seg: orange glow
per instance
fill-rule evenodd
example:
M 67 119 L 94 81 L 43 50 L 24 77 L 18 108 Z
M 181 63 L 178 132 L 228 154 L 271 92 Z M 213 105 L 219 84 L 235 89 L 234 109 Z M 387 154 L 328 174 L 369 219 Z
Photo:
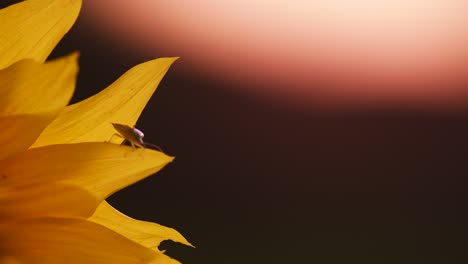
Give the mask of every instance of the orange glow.
M 212 1 L 208 0 L 192 1 L 118 1 L 103 0 L 85 2 L 88 18 L 99 19 L 96 25 L 120 35 L 119 39 L 150 54 L 152 50 L 162 50 L 170 55 L 177 55 L 194 67 L 222 79 L 242 81 L 244 87 L 251 87 L 252 81 L 264 90 L 264 94 L 281 96 L 289 98 L 308 96 L 322 101 L 407 102 L 442 103 L 465 102 L 468 98 L 468 2 L 459 0 L 396 0 L 392 1 L 350 0 L 286 1 Z

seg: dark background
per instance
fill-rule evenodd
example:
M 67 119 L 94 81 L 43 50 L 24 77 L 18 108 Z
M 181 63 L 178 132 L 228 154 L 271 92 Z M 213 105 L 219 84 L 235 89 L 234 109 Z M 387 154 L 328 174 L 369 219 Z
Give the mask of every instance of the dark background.
M 170 70 L 137 123 L 139 128 L 145 132 L 147 141 L 160 145 L 168 154 L 176 156 L 176 160 L 160 173 L 109 198 L 112 204 L 132 217 L 156 222 L 176 228 L 198 248 L 192 249 L 167 243 L 168 253 L 186 263 L 404 263 L 466 263 L 463 229 L 468 219 L 463 215 L 465 210 L 466 186 L 463 180 L 468 171 L 468 114 L 460 112 L 407 111 L 389 108 L 331 111 L 296 109 L 239 93 L 229 87 L 237 84 L 212 80 L 186 68 L 182 57 Z M 74 102 L 100 91 L 134 65 L 153 58 L 172 54 L 141 55 L 99 35 L 80 20 L 59 46 L 55 55 L 81 50 L 80 73 Z
M 132 217 L 152 221 L 175 228 L 198 248 L 193 249 L 168 243 L 163 244 L 169 255 L 187 263 L 467 263 L 464 228 L 467 222 L 465 201 L 467 196 L 465 180 L 468 170 L 468 111 L 447 112 L 403 110 L 397 107 L 331 110 L 297 109 L 236 91 L 236 83 L 211 79 L 183 65 L 188 64 L 197 65 L 182 58 L 173 65 L 137 123 L 146 136 L 146 141 L 159 145 L 176 159 L 159 173 L 112 196 L 109 202 Z M 77 50 L 81 51 L 79 77 L 74 102 L 81 100 L 103 89 L 134 65 L 157 57 L 178 55 L 168 54 L 141 55 L 102 37 L 80 19 L 57 48 L 52 58 Z

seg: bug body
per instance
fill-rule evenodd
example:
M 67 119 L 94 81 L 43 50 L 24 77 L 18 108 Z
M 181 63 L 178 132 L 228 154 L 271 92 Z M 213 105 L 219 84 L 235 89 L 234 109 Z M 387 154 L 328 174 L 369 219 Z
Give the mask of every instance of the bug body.
M 133 128 L 127 125 L 115 123 L 112 123 L 113 126 L 120 135 L 116 134 L 122 137 L 129 142 L 132 146 L 134 149 L 135 147 L 144 148 L 145 144 L 143 140 L 144 136 L 144 133 L 136 128 L 133 127 Z
M 115 129 L 119 134 L 113 134 L 125 139 L 126 140 L 131 144 L 132 148 L 144 148 L 148 145 L 152 146 L 160 151 L 162 151 L 159 147 L 153 144 L 146 143 L 143 141 L 144 135 L 144 133 L 138 129 L 134 127 L 131 127 L 127 125 L 115 123 L 111 123 Z

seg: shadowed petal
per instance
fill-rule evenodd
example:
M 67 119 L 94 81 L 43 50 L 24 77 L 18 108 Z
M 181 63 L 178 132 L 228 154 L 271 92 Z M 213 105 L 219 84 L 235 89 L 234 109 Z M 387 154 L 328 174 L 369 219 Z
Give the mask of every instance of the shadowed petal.
M 146 247 L 156 249 L 163 240 L 170 240 L 190 246 L 191 245 L 180 233 L 173 229 L 154 223 L 136 220 L 129 217 L 121 213 L 108 204 L 106 201 L 103 201 L 96 210 L 92 217 L 88 220 L 98 223 L 107 227 L 142 245 Z
M 113 231 L 95 223 L 77 219 L 53 218 L 40 218 L 36 219 L 31 219 L 4 224 L 0 229 L 2 236 L 0 240 L 0 248 L 24 263 L 45 264 L 102 264 L 106 263 L 119 264 L 152 264 L 174 264 L 178 262 L 159 252 L 148 249 L 128 239 Z
M 19 115 L 0 117 L 0 160 L 27 150 L 43 130 L 53 119 L 57 113 L 42 113 L 44 114 L 26 115 Z
M 134 150 L 130 147 L 107 143 L 80 143 L 73 144 L 54 145 L 31 149 L 11 159 L 0 160 L 0 173 L 9 176 L 0 183 L 9 188 L 31 184 L 42 184 L 59 181 L 77 186 L 89 192 L 101 201 L 117 191 L 155 173 L 174 159 L 160 152 L 147 149 L 138 149 Z
M 33 147 L 37 147 L 46 145 L 83 142 L 101 142 L 108 141 L 116 131 L 110 123 L 119 123 L 133 126 L 136 122 L 148 101 L 156 89 L 159 83 L 168 70 L 171 65 L 177 58 L 163 58 L 143 63 L 132 68 L 106 89 L 96 95 L 76 104 L 66 107 L 64 111 L 51 123 L 34 144 Z
M 16 257 L 5 255 L 0 255 L 0 263 L 3 264 L 23 264 L 23 263 L 19 261 Z
M 0 71 L 0 116 L 53 111 L 65 107 L 69 102 L 75 88 L 76 78 L 78 71 L 78 63 L 77 65 L 78 52 L 43 64 L 28 59 L 20 61 L 7 68 Z
M 71 27 L 77 18 L 81 5 L 81 0 L 75 0 L 60 1 L 54 0 L 30 0 L 21 2 L 0 10 L 0 69 L 5 68 L 17 61 L 28 58 L 33 59 L 39 62 L 44 62 L 58 42 Z
M 76 186 L 72 186 L 61 183 L 51 183 L 43 185 L 30 185 L 13 188 L 2 188 L 2 178 L 0 178 L 0 218 L 3 221 L 10 219 L 16 219 L 46 216 L 61 217 L 80 217 L 85 218 L 92 215 L 99 201 L 93 196 L 84 190 Z

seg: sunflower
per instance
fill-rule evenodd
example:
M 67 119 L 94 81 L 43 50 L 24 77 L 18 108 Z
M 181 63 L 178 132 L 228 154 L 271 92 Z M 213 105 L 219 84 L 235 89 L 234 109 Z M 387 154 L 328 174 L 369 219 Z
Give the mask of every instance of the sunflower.
M 110 206 L 105 199 L 119 190 L 157 172 L 174 159 L 161 152 L 145 149 L 134 150 L 129 147 L 107 142 L 115 132 L 112 123 L 134 125 L 144 106 L 171 65 L 178 58 L 162 58 L 140 64 L 131 69 L 103 91 L 81 102 L 67 106 L 74 90 L 78 67 L 78 53 L 45 62 L 48 56 L 58 42 L 71 27 L 77 18 L 81 5 L 80 0 L 28 0 L 0 10 L 0 263 L 54 264 L 71 263 L 111 263 L 115 264 L 146 263 L 179 263 L 158 250 L 159 243 L 167 239 L 190 245 L 176 230 L 153 223 L 131 219 Z

